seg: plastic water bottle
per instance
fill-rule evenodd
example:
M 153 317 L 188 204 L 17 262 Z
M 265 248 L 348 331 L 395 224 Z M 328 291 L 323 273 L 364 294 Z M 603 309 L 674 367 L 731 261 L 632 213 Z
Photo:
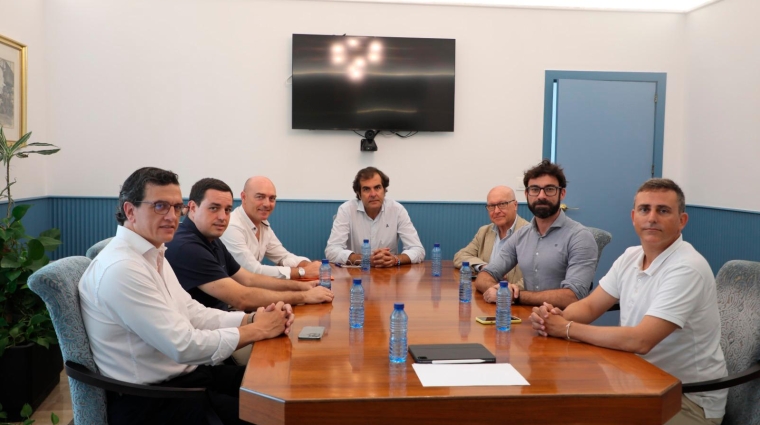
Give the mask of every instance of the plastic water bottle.
M 331 268 L 328 260 L 323 258 L 320 268 L 319 272 L 320 280 L 320 285 L 325 287 L 331 290 Z
M 496 327 L 497 331 L 509 331 L 511 327 L 511 293 L 507 281 L 500 281 L 497 293 Z
M 442 258 L 442 254 L 441 249 L 439 243 L 435 243 L 432 252 L 432 276 L 437 277 L 441 276 L 442 270 L 442 264 L 441 266 Z
M 350 328 L 363 328 L 364 318 L 364 290 L 362 286 L 362 279 L 354 279 L 350 292 L 350 299 L 349 320 Z
M 407 327 L 408 317 L 404 310 L 404 303 L 395 303 L 393 312 L 391 315 L 391 329 L 389 347 L 389 359 L 391 363 L 405 363 L 407 354 Z
M 464 261 L 460 270 L 459 297 L 459 301 L 465 303 L 470 303 L 472 298 L 472 280 L 471 269 L 468 262 Z
M 370 244 L 368 239 L 364 239 L 363 242 L 361 252 L 362 256 L 361 263 L 361 271 L 370 271 L 370 261 L 371 251 Z

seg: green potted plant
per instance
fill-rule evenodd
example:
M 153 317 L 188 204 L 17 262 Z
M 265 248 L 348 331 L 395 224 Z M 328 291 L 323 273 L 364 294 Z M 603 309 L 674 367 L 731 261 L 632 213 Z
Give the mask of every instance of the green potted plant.
M 9 144 L 0 125 L 0 160 L 5 168 L 5 186 L 0 192 L 0 201 L 7 200 L 7 213 L 5 218 L 0 219 L 0 315 L 0 375 L 5 383 L 0 387 L 0 401 L 5 407 L 10 420 L 22 420 L 14 412 L 20 412 L 25 403 L 30 403 L 36 409 L 58 382 L 62 364 L 54 329 L 44 302 L 27 287 L 27 279 L 34 272 L 49 262 L 46 251 L 52 251 L 60 245 L 60 231 L 56 229 L 45 230 L 37 238 L 27 235 L 21 220 L 32 205 L 15 205 L 11 193 L 11 188 L 16 182 L 11 180 L 10 171 L 12 158 L 27 158 L 30 154 L 51 155 L 61 150 L 55 146 L 47 143 L 26 143 L 31 136 L 31 132 L 24 135 L 16 142 Z

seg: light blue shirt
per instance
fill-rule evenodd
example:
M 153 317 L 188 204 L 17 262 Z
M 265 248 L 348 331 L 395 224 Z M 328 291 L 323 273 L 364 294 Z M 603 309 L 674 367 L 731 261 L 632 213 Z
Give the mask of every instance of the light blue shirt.
M 373 219 L 366 214 L 362 200 L 354 199 L 346 202 L 339 207 L 325 251 L 326 258 L 332 262 L 344 264 L 352 253 L 361 253 L 361 247 L 364 239 L 369 239 L 372 251 L 381 248 L 389 248 L 394 255 L 398 254 L 398 242 L 400 237 L 403 247 L 402 254 L 406 254 L 410 259 L 412 263 L 419 263 L 424 260 L 425 252 L 418 235 L 405 208 L 398 202 L 385 198 L 379 214 Z
M 517 220 L 517 216 L 516 216 L 512 226 L 508 229 L 504 238 L 499 238 L 499 231 L 498 227 L 494 224 L 492 224 L 492 230 L 495 234 L 494 244 L 489 262 L 493 262 L 498 255 L 499 251 L 502 249 L 505 244 L 507 239 L 513 234 L 515 229 Z

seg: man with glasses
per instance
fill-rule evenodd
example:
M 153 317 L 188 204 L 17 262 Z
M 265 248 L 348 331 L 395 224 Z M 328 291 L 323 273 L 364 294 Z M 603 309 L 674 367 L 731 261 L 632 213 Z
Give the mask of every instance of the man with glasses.
M 419 263 L 424 260 L 425 252 L 407 211 L 401 204 L 385 197 L 389 183 L 389 177 L 375 167 L 368 167 L 358 172 L 353 182 L 353 189 L 357 199 L 346 202 L 339 207 L 325 251 L 326 258 L 335 263 L 358 265 L 362 260 L 361 250 L 363 239 L 369 239 L 372 250 L 370 262 L 372 267 L 390 267 L 413 263 Z M 398 254 L 398 243 L 399 237 L 403 244 L 403 251 Z
M 526 171 L 523 179 L 528 206 L 534 217 L 529 226 L 524 226 L 508 239 L 500 251 L 478 275 L 475 285 L 487 302 L 495 303 L 498 282 L 505 273 L 519 263 L 523 274 L 524 289 L 513 283 L 509 284 L 514 304 L 540 305 L 546 302 L 562 308 L 586 296 L 595 273 L 598 249 L 592 233 L 582 225 L 566 216 L 560 208 L 561 201 L 565 198 L 566 180 L 562 168 L 545 159 L 541 163 Z
M 517 230 L 529 223 L 517 214 L 517 203 L 513 189 L 506 186 L 497 186 L 490 190 L 487 196 L 487 203 L 485 207 L 488 213 L 491 223 L 480 228 L 471 242 L 454 255 L 454 266 L 459 269 L 464 261 L 468 261 L 473 270 L 478 272 L 496 257 L 507 240 Z M 503 275 L 502 280 L 506 280 L 523 289 L 523 277 L 518 265 Z
M 127 178 L 121 189 L 116 217 L 119 224 L 115 237 L 90 264 L 79 283 L 81 312 L 95 362 L 103 375 L 130 383 L 182 387 L 206 387 L 213 407 L 225 424 L 245 423 L 238 419 L 239 402 L 238 394 L 245 368 L 219 364 L 235 350 L 257 341 L 289 333 L 294 317 L 291 306 L 280 302 L 258 309 L 255 315 L 242 312 L 226 312 L 206 307 L 191 298 L 179 283 L 170 265 L 164 257 L 165 244 L 173 239 L 181 215 L 185 212 L 177 175 L 169 171 L 149 167 L 137 170 Z M 185 424 L 206 424 L 203 405 L 192 400 L 148 398 L 106 391 L 108 424 L 180 423 Z

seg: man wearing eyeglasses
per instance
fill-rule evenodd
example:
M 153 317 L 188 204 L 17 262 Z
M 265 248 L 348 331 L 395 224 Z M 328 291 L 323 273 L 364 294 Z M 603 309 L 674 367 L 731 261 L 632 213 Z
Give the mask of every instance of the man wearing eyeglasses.
M 422 262 L 426 254 L 407 211 L 401 204 L 385 197 L 390 179 L 386 174 L 374 167 L 367 167 L 358 172 L 353 182 L 353 189 L 357 199 L 345 202 L 339 207 L 325 251 L 326 258 L 335 263 L 358 265 L 362 260 L 361 250 L 363 239 L 368 239 L 372 248 L 370 262 L 372 267 L 390 267 Z M 402 253 L 398 253 L 398 242 L 400 238 L 403 245 Z
M 598 250 L 593 235 L 582 225 L 566 216 L 560 208 L 561 201 L 565 198 L 566 180 L 562 168 L 545 159 L 541 163 L 526 171 L 523 180 L 528 206 L 534 217 L 529 226 L 524 226 L 508 239 L 498 254 L 478 275 L 474 285 L 483 295 L 485 301 L 494 303 L 496 299 L 497 284 L 503 275 L 519 263 L 523 274 L 524 289 L 511 282 L 509 286 L 514 304 L 539 305 L 545 302 L 562 308 L 587 296 L 596 268 Z
M 517 214 L 517 203 L 513 189 L 506 186 L 496 186 L 488 192 L 486 207 L 491 223 L 480 228 L 471 242 L 455 254 L 453 262 L 456 268 L 460 268 L 463 261 L 468 261 L 473 269 L 478 272 L 496 257 L 510 236 L 519 229 L 529 223 Z M 523 285 L 523 277 L 518 265 L 503 275 L 503 279 L 515 284 L 522 289 Z
M 138 170 L 128 177 L 121 189 L 116 217 L 119 224 L 115 237 L 90 264 L 78 284 L 82 316 L 95 362 L 103 375 L 126 382 L 181 387 L 206 387 L 211 405 L 226 425 L 240 423 L 238 391 L 245 371 L 244 367 L 220 364 L 236 349 L 248 346 L 253 342 L 289 333 L 294 317 L 291 306 L 280 302 L 258 309 L 255 315 L 242 312 L 227 312 L 206 307 L 191 298 L 179 283 L 170 265 L 164 257 L 165 244 L 173 239 L 184 208 L 177 175 L 170 171 L 147 167 Z M 204 405 L 192 400 L 148 398 L 106 391 L 108 424 L 180 423 L 185 424 L 205 424 Z

